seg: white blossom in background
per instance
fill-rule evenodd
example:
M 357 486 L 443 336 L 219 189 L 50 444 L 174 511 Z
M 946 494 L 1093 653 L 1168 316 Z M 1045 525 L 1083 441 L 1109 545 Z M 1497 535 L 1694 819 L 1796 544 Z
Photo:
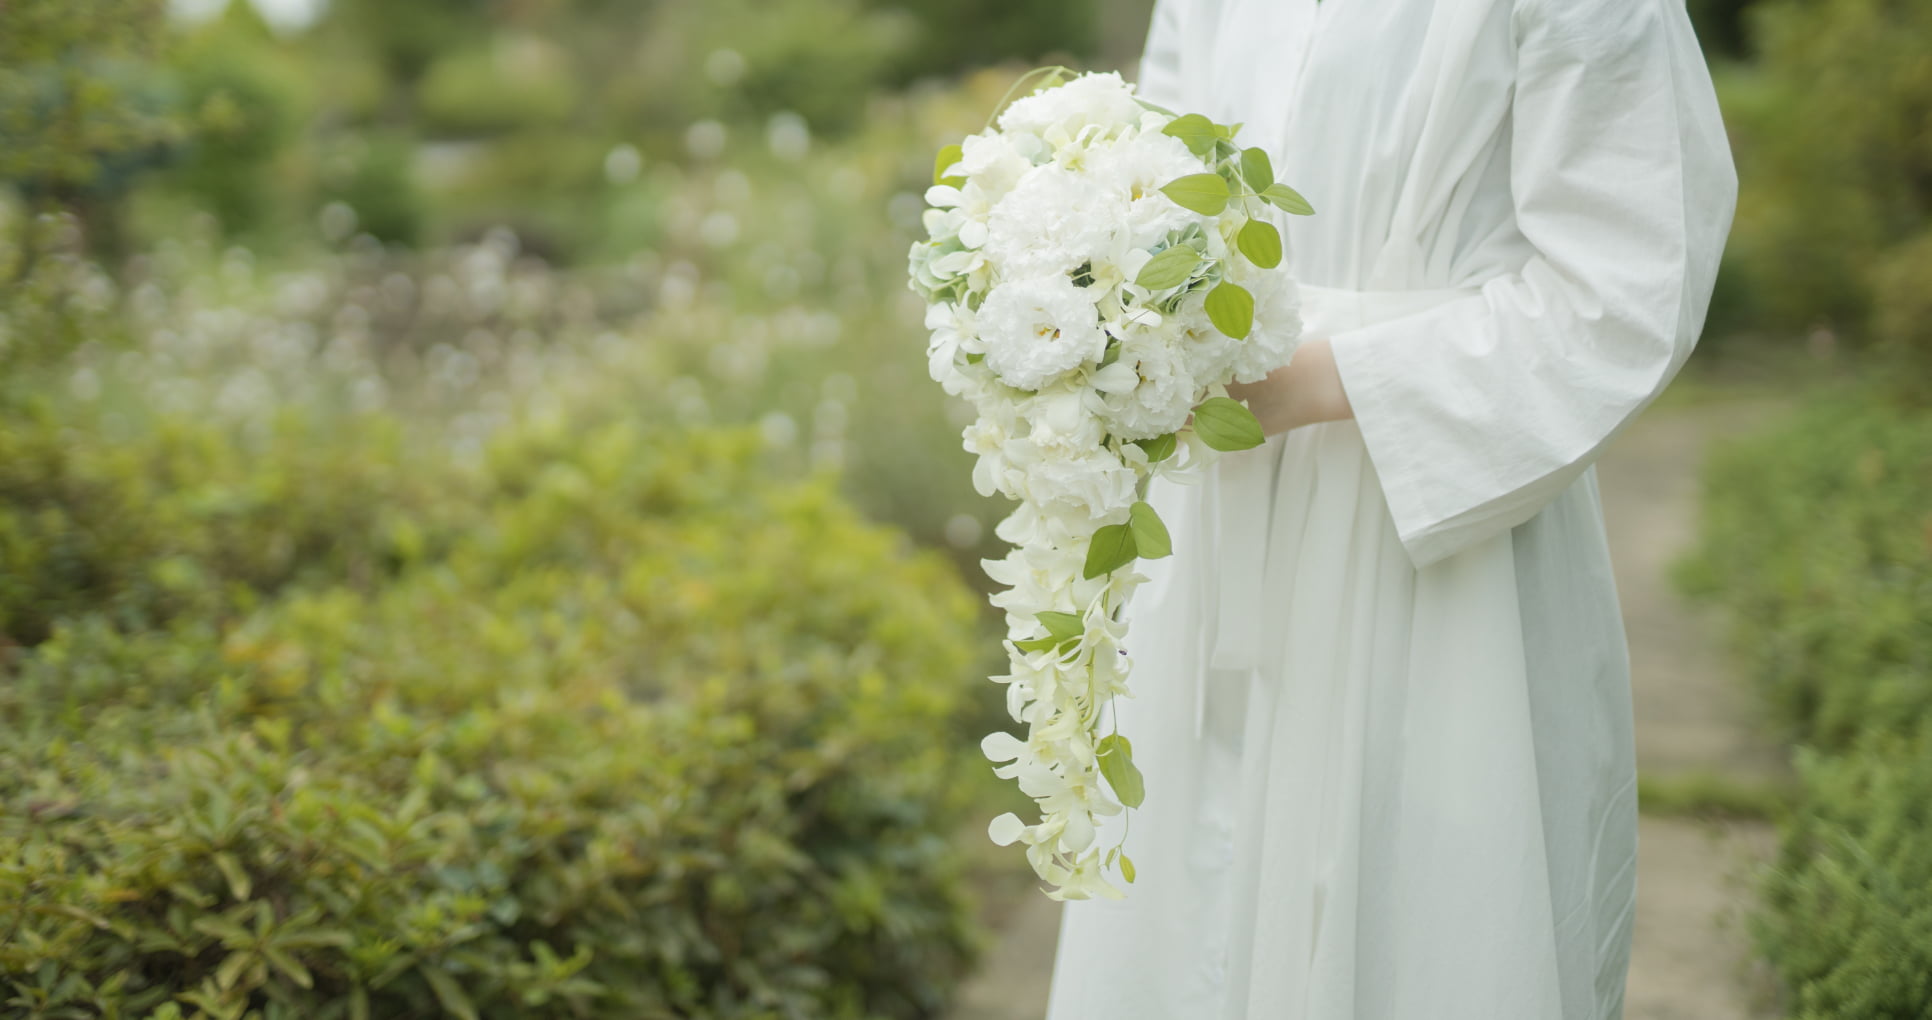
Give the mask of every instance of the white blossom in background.
M 1251 448 L 1264 438 L 1248 409 L 1225 396 L 1229 381 L 1253 382 L 1287 362 L 1301 339 L 1297 287 L 1282 266 L 1282 241 L 1270 211 L 1311 212 L 1298 193 L 1275 181 L 1265 152 L 1238 147 L 1231 128 L 1145 105 L 1116 73 L 1067 75 L 1053 67 L 1043 87 L 1007 106 L 993 126 L 941 151 L 920 221 L 927 234 L 908 253 L 909 286 L 925 300 L 929 374 L 947 393 L 968 400 L 976 417 L 961 432 L 977 491 L 1018 501 L 994 532 L 1014 549 L 982 566 L 1004 589 L 990 598 L 1007 615 L 1009 671 L 1000 676 L 1010 716 L 1026 734 L 992 733 L 981 743 L 984 755 L 1036 802 L 1041 817 L 1031 825 L 1010 812 L 992 820 L 988 836 L 1001 845 L 1019 842 L 1053 899 L 1124 896 L 1106 877 L 1113 865 L 1131 883 L 1134 865 L 1121 846 L 1096 846 L 1097 820 L 1139 805 L 1144 791 L 1126 734 L 1098 732 L 1103 709 L 1113 697 L 1129 695 L 1123 607 L 1144 576 L 1132 568 L 1138 559 L 1169 555 L 1168 533 L 1144 497 L 1152 477 L 1191 481 L 1222 451 Z

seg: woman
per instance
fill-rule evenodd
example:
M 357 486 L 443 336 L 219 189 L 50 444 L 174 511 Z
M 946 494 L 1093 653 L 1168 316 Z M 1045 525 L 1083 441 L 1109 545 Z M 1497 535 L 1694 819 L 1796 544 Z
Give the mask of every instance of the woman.
M 1285 224 L 1309 338 L 1288 367 L 1237 391 L 1272 433 L 1264 446 L 1225 458 L 1204 486 L 1155 485 L 1151 500 L 1173 531 L 1176 556 L 1140 565 L 1149 578 L 1131 606 L 1137 696 L 1115 708 L 1149 781 L 1126 842 L 1140 874 L 1127 899 L 1069 902 L 1064 914 L 1048 1020 L 1595 1020 L 1620 1016 L 1635 892 L 1636 792 L 1627 655 L 1592 464 L 1603 445 L 1672 379 L 1699 335 L 1735 196 L 1735 178 L 1712 87 L 1680 0 L 1158 0 L 1141 73 L 1145 98 L 1243 127 L 1318 211 Z

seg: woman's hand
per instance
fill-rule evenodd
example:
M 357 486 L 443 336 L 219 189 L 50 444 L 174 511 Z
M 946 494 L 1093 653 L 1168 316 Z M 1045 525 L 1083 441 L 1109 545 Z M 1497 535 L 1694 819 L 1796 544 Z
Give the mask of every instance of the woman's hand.
M 1258 419 L 1265 434 L 1273 435 L 1307 424 L 1352 418 L 1353 412 L 1340 379 L 1328 339 L 1306 341 L 1298 347 L 1289 364 L 1276 370 L 1259 382 L 1248 384 L 1232 383 L 1227 387 L 1230 398 L 1245 402 Z

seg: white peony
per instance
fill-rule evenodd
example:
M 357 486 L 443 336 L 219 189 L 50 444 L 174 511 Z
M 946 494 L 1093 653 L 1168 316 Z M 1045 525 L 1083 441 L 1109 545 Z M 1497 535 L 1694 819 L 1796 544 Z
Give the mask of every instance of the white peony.
M 1083 263 L 1110 254 L 1130 209 L 1126 192 L 1097 188 L 1082 174 L 1050 164 L 1029 169 L 1010 193 L 994 207 L 987 221 L 988 235 L 981 250 L 1003 280 L 1072 272 Z
M 1066 276 L 1058 275 L 1008 281 L 994 286 L 978 311 L 978 330 L 986 353 L 985 364 L 1004 382 L 1020 390 L 1035 390 L 1090 361 L 1096 361 L 1104 354 L 1107 338 L 1101 327 L 1090 289 L 1078 287 Z
M 1095 385 L 1101 390 L 1102 420 L 1110 434 L 1129 440 L 1147 439 L 1173 432 L 1184 426 L 1197 396 L 1198 385 L 1191 367 L 1163 333 L 1132 330 L 1122 344 L 1117 360 L 1096 374 Z
M 1245 383 L 1257 382 L 1275 369 L 1287 363 L 1302 339 L 1299 289 L 1292 277 L 1280 272 L 1263 272 L 1245 284 L 1255 298 L 1254 326 L 1248 337 L 1241 342 L 1232 361 L 1231 374 L 1235 381 Z
M 1137 125 L 1148 111 L 1134 96 L 1132 89 L 1117 72 L 1085 74 L 1063 84 L 1014 101 L 998 117 L 997 126 L 1001 132 L 1031 134 L 1054 144 L 1062 144 L 1090 125 L 1108 131 L 1117 131 L 1124 125 Z

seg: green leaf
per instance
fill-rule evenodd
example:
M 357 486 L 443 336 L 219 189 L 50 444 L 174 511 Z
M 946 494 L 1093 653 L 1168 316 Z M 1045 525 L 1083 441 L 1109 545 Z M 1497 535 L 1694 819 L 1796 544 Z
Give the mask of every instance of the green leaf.
M 205 916 L 196 918 L 190 923 L 193 929 L 221 940 L 226 947 L 233 948 L 249 944 L 254 940 L 247 930 L 226 916 Z
M 1237 248 L 1252 262 L 1263 269 L 1274 268 L 1280 264 L 1283 252 L 1279 231 L 1270 223 L 1250 218 L 1237 234 Z
M 1163 128 L 1163 133 L 1180 139 L 1197 155 L 1204 155 L 1212 147 L 1217 136 L 1216 126 L 1205 117 L 1199 114 L 1188 114 L 1176 119 Z
M 233 989 L 241 979 L 244 971 L 257 963 L 257 956 L 253 950 L 237 950 L 228 954 L 217 968 L 214 976 L 218 986 L 224 990 Z
M 1044 611 L 1036 614 L 1036 618 L 1048 631 L 1051 636 L 1057 640 L 1062 640 L 1070 637 L 1077 638 L 1083 634 L 1085 629 L 1084 621 L 1079 614 L 1057 611 Z
M 1131 885 L 1135 880 L 1136 874 L 1135 867 L 1130 857 L 1123 852 L 1119 858 L 1119 862 L 1123 878 Z
M 296 958 L 279 947 L 268 946 L 263 948 L 263 953 L 274 966 L 285 974 L 299 986 L 306 989 L 313 987 L 313 978 L 309 970 Z
M 963 154 L 961 144 L 950 144 L 941 148 L 936 156 L 933 174 L 933 183 L 937 185 L 962 186 L 965 182 L 965 178 L 956 176 L 950 177 L 944 176 L 944 171 L 961 160 Z
M 1162 558 L 1171 554 L 1171 541 L 1168 531 L 1152 506 L 1144 501 L 1138 501 L 1131 506 L 1129 524 L 1138 556 L 1148 559 Z
M 474 1005 L 456 980 L 438 966 L 432 965 L 422 968 L 422 972 L 439 1001 L 446 1010 L 463 1020 L 479 1020 Z
M 1132 759 L 1131 747 L 1125 740 L 1117 735 L 1110 735 L 1096 744 L 1098 766 L 1120 801 L 1126 807 L 1139 807 L 1144 801 L 1144 778 Z
M 1079 614 L 1057 611 L 1044 611 L 1036 614 L 1036 618 L 1048 632 L 1047 637 L 1015 641 L 1015 647 L 1024 653 L 1061 649 L 1079 642 L 1085 631 L 1084 621 Z
M 1133 561 L 1137 555 L 1134 536 L 1129 524 L 1107 525 L 1097 530 L 1091 539 L 1083 571 L 1083 578 L 1090 579 L 1107 574 Z
M 1150 290 L 1162 290 L 1182 285 L 1187 282 L 1202 260 L 1200 253 L 1188 245 L 1175 244 L 1156 254 L 1144 265 L 1136 277 L 1135 283 Z
M 1169 433 L 1148 439 L 1134 440 L 1134 445 L 1138 446 L 1146 453 L 1150 463 L 1160 463 L 1174 454 L 1178 445 L 1176 433 Z
M 1193 410 L 1193 429 L 1210 448 L 1226 452 L 1253 448 L 1261 445 L 1266 440 L 1260 424 L 1250 410 L 1235 400 L 1225 397 L 1215 397 L 1202 402 Z
M 1284 211 L 1297 215 L 1311 215 L 1315 211 L 1306 199 L 1293 189 L 1282 183 L 1272 183 L 1260 192 L 1260 197 Z
M 1264 150 L 1258 147 L 1251 147 L 1242 151 L 1240 164 L 1242 176 L 1250 188 L 1259 193 L 1274 184 L 1274 173 L 1269 156 Z
M 1246 289 L 1236 284 L 1223 282 L 1208 293 L 1205 303 L 1205 307 L 1211 322 L 1219 331 L 1234 339 L 1244 339 L 1252 330 L 1254 305 L 1253 297 Z
M 1163 194 L 1180 206 L 1203 215 L 1217 215 L 1225 209 L 1230 194 L 1227 181 L 1216 173 L 1201 173 L 1184 176 L 1173 181 L 1161 188 Z
M 222 873 L 234 898 L 239 901 L 248 900 L 252 887 L 252 880 L 237 858 L 230 852 L 222 851 L 214 854 L 213 858 L 218 870 Z

